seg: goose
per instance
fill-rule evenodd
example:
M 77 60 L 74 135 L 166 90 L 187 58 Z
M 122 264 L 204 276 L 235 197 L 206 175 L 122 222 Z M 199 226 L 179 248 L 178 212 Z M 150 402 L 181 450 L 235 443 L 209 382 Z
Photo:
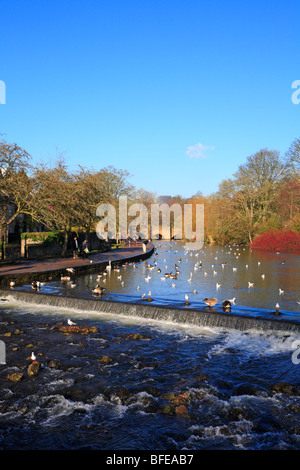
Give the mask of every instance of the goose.
M 101 295 L 106 288 L 102 287 L 99 285 L 97 285 L 92 291 L 92 293 L 99 295 Z
M 218 301 L 216 298 L 205 298 L 204 301 L 205 304 L 209 305 L 209 307 L 212 307 L 216 305 Z

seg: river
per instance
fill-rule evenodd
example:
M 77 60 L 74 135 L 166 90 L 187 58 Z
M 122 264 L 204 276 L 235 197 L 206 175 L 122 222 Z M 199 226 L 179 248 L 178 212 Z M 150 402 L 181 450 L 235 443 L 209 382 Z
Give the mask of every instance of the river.
M 6 364 L 0 364 L 0 449 L 7 449 L 182 450 L 289 450 L 300 449 L 300 378 L 300 364 L 292 360 L 299 334 L 295 332 L 244 330 L 169 322 L 98 312 L 20 302 L 12 296 L 0 303 L 0 338 L 6 345 Z M 40 291 L 58 296 L 92 298 L 91 291 L 98 282 L 106 287 L 106 298 L 130 302 L 141 301 L 142 294 L 150 294 L 157 305 L 180 306 L 188 294 L 191 305 L 206 309 L 203 298 L 217 297 L 216 311 L 221 311 L 222 300 L 235 298 L 231 313 L 242 310 L 270 315 L 277 302 L 285 313 L 298 321 L 300 310 L 299 276 L 299 255 L 254 252 L 244 247 L 205 247 L 200 252 L 186 251 L 182 243 L 157 241 L 155 253 L 145 262 L 120 266 L 120 271 L 112 270 L 97 280 L 97 273 L 76 278 L 76 286 L 72 288 L 70 282 L 49 282 Z M 84 336 L 77 333 L 63 334 L 58 327 L 67 324 L 68 317 L 80 326 L 96 326 L 98 331 Z M 33 349 L 41 366 L 37 377 L 28 378 L 26 372 Z M 6 377 L 16 371 L 25 373 L 23 379 L 15 384 Z M 165 272 L 175 272 L 175 264 L 179 272 L 177 279 L 165 278 Z M 31 290 L 31 286 L 24 286 L 19 290 Z M 248 282 L 255 284 L 248 288 Z

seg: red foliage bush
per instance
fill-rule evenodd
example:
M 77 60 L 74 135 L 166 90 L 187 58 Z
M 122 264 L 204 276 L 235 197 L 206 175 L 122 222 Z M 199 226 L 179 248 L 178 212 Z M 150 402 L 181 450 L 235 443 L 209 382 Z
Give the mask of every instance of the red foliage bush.
M 270 230 L 257 236 L 250 245 L 251 248 L 256 248 L 269 250 L 274 251 L 291 251 L 300 250 L 300 233 L 287 230 Z

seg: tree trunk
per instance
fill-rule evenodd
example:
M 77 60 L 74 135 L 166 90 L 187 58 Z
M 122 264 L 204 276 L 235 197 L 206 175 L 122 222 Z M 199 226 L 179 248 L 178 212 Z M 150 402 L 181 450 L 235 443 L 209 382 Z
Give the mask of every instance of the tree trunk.
M 65 228 L 64 231 L 64 240 L 62 250 L 62 256 L 66 256 L 68 243 L 69 235 L 70 232 Z

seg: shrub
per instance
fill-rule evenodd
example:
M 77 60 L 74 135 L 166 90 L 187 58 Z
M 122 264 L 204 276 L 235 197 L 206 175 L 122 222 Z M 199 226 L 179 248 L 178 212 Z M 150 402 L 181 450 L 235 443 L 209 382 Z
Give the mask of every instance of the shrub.
M 293 251 L 300 250 L 300 233 L 289 230 L 269 230 L 260 235 L 257 236 L 250 245 L 251 248 L 255 248 L 268 250 L 273 251 Z

